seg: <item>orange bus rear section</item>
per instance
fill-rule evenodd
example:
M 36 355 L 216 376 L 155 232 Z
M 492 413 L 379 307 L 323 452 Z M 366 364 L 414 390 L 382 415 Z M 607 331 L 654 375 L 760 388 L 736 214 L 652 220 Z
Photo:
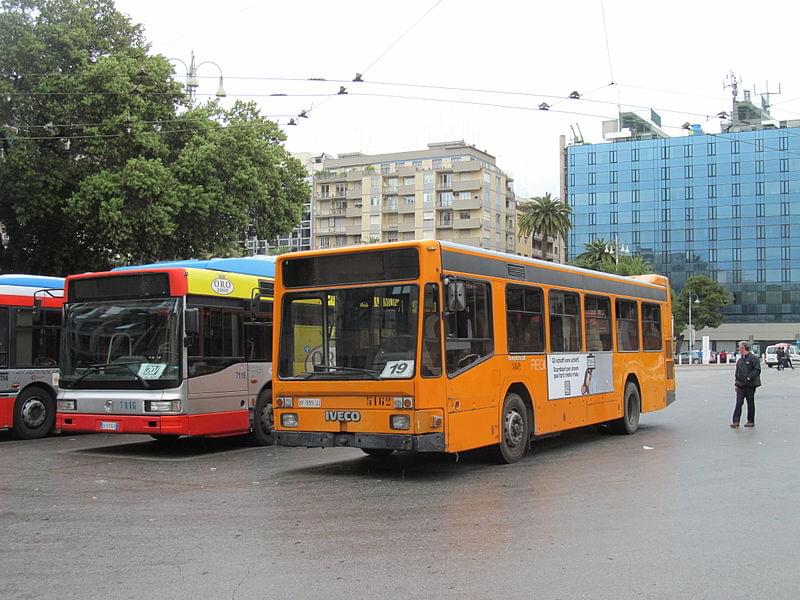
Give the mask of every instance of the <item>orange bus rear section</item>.
M 619 420 L 624 414 L 623 395 L 629 382 L 638 389 L 642 414 L 664 408 L 675 399 L 669 283 L 666 278 L 655 275 L 626 278 L 435 241 L 371 246 L 367 253 L 396 248 L 416 248 L 420 258 L 418 277 L 401 283 L 418 286 L 420 306 L 425 285 L 438 285 L 439 307 L 443 307 L 444 276 L 475 283 L 472 289 L 486 288 L 490 306 L 489 327 L 491 351 L 475 359 L 448 375 L 447 354 L 473 338 L 447 337 L 448 319 L 453 315 L 443 311 L 439 331 L 442 372 L 439 376 L 423 376 L 419 360 L 425 350 L 423 335 L 418 335 L 413 378 L 405 380 L 339 379 L 293 379 L 274 374 L 275 414 L 275 440 L 283 445 L 330 446 L 350 445 L 368 448 L 394 448 L 456 452 L 500 443 L 503 429 L 500 416 L 506 396 L 516 392 L 527 406 L 534 437 L 592 424 Z M 353 288 L 401 284 L 395 281 L 373 281 L 333 285 L 286 288 L 282 277 L 285 261 L 340 254 L 339 267 L 365 251 L 363 247 L 301 253 L 279 258 L 276 279 L 276 303 L 273 354 L 280 365 L 282 306 L 287 294 L 304 292 L 325 294 Z M 541 313 L 519 311 L 523 317 L 538 318 L 543 335 L 540 352 L 510 352 L 511 336 L 516 335 L 507 302 L 507 288 L 536 289 L 541 297 Z M 553 330 L 553 308 L 564 296 L 579 303 L 578 327 L 566 324 L 569 316 L 558 316 L 560 331 Z M 414 410 L 375 409 L 367 404 L 369 398 L 399 396 L 413 397 Z M 408 413 L 410 429 L 402 431 L 391 429 L 390 417 Z M 340 420 L 325 411 L 357 411 L 358 421 Z M 593 326 L 604 330 L 599 333 L 587 328 L 586 299 L 593 303 Z M 619 310 L 635 311 L 635 320 L 617 319 L 617 301 L 627 302 Z M 554 344 L 568 338 L 573 347 L 567 352 L 554 352 Z M 295 427 L 281 425 L 284 413 L 297 421 Z M 633 350 L 619 350 L 623 325 L 625 341 Z M 424 331 L 423 310 L 418 310 L 418 332 Z M 579 342 L 563 332 L 571 328 L 579 331 Z M 576 384 L 574 375 L 583 364 L 584 379 Z M 605 381 L 591 381 L 605 369 Z M 603 350 L 589 348 L 588 337 Z M 424 444 L 413 441 L 415 436 L 425 436 Z M 555 380 L 564 386 L 556 391 Z

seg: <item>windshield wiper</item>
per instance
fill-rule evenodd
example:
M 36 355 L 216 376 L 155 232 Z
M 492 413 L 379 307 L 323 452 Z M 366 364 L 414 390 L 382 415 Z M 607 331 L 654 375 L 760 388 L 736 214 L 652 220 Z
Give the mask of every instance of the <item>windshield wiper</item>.
M 73 381 L 70 383 L 74 387 L 76 385 L 90 374 L 104 371 L 110 367 L 126 367 L 126 370 L 132 374 L 146 389 L 150 389 L 150 384 L 140 376 L 137 372 L 132 369 L 128 368 L 130 365 L 139 364 L 139 362 L 133 361 L 127 362 L 102 363 L 89 365 L 84 372 Z
M 354 373 L 365 374 L 376 380 L 381 380 L 380 373 L 379 371 L 367 369 L 332 365 L 330 366 L 314 365 L 314 371 L 305 371 L 300 374 L 304 375 L 303 379 L 308 379 L 316 375 L 323 375 L 327 373 L 331 374 L 342 373 Z

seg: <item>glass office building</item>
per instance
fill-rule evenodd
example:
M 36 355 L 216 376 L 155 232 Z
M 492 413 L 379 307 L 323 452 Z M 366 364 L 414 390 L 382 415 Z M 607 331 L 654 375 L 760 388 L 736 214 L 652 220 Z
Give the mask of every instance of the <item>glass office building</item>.
M 569 259 L 584 251 L 584 245 L 598 238 L 614 241 L 631 253 L 642 255 L 658 273 L 667 274 L 677 292 L 691 275 L 703 274 L 725 286 L 734 294 L 734 304 L 725 309 L 725 323 L 800 323 L 800 136 L 800 127 L 776 127 L 716 134 L 704 134 L 567 146 L 565 182 L 568 201 L 573 210 L 573 227 L 568 240 Z M 786 337 L 793 340 L 796 328 L 787 327 Z

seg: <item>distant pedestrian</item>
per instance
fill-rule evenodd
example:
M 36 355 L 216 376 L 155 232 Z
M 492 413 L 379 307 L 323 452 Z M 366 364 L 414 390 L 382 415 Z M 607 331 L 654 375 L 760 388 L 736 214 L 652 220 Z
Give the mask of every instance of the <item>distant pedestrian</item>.
M 786 355 L 784 350 L 782 347 L 778 347 L 776 351 L 777 369 L 778 371 L 783 370 L 785 365 L 785 361 Z
M 721 350 L 719 354 L 719 363 L 722 364 L 727 364 L 727 353 L 725 350 Z
M 741 340 L 738 347 L 740 357 L 736 363 L 735 378 L 736 402 L 731 427 L 735 429 L 739 427 L 744 400 L 747 400 L 747 420 L 744 427 L 753 427 L 755 416 L 755 389 L 761 385 L 760 376 L 761 368 L 760 363 L 756 356 L 751 353 L 749 342 Z

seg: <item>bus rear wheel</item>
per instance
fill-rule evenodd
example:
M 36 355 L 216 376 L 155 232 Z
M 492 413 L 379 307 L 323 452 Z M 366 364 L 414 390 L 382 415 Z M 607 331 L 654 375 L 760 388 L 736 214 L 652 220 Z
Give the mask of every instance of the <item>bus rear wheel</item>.
M 500 423 L 501 433 L 500 443 L 494 449 L 495 459 L 501 463 L 511 464 L 519 460 L 524 454 L 530 439 L 530 421 L 526 405 L 520 396 L 515 393 L 508 393 L 504 400 Z
M 259 395 L 256 401 L 253 418 L 253 425 L 250 436 L 253 441 L 259 445 L 266 446 L 272 444 L 272 431 L 274 422 L 274 418 L 271 389 L 263 389 Z
M 12 434 L 16 439 L 38 439 L 46 436 L 52 430 L 55 420 L 55 401 L 51 393 L 39 387 L 34 386 L 26 389 L 19 393 L 16 399 L 14 407 Z
M 635 433 L 638 428 L 641 410 L 641 400 L 639 390 L 636 384 L 632 382 L 628 382 L 625 388 L 623 418 L 610 422 L 609 427 L 613 433 L 625 435 L 629 435 Z

